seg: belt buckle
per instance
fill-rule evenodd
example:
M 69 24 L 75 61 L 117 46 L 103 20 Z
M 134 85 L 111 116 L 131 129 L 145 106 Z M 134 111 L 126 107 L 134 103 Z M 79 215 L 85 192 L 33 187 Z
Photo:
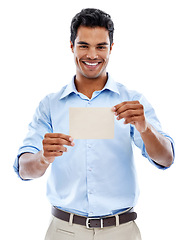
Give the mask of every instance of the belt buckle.
M 86 226 L 89 230 L 90 226 L 90 220 L 100 220 L 101 226 L 100 224 L 100 228 L 103 228 L 103 219 L 101 218 L 87 218 L 86 221 Z

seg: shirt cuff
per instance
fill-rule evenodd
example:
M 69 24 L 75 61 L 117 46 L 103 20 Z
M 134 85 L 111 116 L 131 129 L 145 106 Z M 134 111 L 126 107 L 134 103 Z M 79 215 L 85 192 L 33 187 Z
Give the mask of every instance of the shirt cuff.
M 156 167 L 159 169 L 164 170 L 168 169 L 169 168 L 173 165 L 175 157 L 175 153 L 174 142 L 172 138 L 165 134 L 161 134 L 164 135 L 171 143 L 171 144 L 173 152 L 173 159 L 172 163 L 169 167 L 165 167 L 156 163 L 155 161 L 151 159 L 147 152 L 144 143 L 143 146 L 142 155 L 147 158 L 150 162 L 151 163 Z
M 20 149 L 16 158 L 13 165 L 13 168 L 15 172 L 20 179 L 24 181 L 29 181 L 33 179 L 22 179 L 19 173 L 19 158 L 22 154 L 27 153 L 32 153 L 34 154 L 38 152 L 39 150 L 37 148 L 29 147 L 25 147 Z

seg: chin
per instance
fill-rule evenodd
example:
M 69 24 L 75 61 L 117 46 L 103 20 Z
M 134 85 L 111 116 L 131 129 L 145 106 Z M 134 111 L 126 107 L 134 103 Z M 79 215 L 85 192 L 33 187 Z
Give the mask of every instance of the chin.
M 106 73 L 102 73 L 104 72 L 97 74 L 92 74 L 94 75 L 90 74 L 83 74 L 84 76 L 85 77 L 89 79 L 96 79 L 100 77 L 105 77 L 106 75 Z

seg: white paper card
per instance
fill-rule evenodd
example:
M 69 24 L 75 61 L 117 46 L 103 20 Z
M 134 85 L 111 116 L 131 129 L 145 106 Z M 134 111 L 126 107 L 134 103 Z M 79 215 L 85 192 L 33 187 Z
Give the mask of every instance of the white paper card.
M 113 139 L 114 137 L 114 114 L 111 109 L 112 108 L 106 107 L 88 107 L 90 108 L 82 107 L 73 107 L 69 108 L 69 135 L 73 137 L 75 139 Z

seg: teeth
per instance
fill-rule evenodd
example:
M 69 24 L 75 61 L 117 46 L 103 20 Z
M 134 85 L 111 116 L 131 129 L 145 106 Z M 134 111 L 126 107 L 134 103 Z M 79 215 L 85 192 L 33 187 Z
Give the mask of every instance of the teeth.
M 93 63 L 85 62 L 85 64 L 91 66 L 95 66 L 99 64 L 97 63 Z

